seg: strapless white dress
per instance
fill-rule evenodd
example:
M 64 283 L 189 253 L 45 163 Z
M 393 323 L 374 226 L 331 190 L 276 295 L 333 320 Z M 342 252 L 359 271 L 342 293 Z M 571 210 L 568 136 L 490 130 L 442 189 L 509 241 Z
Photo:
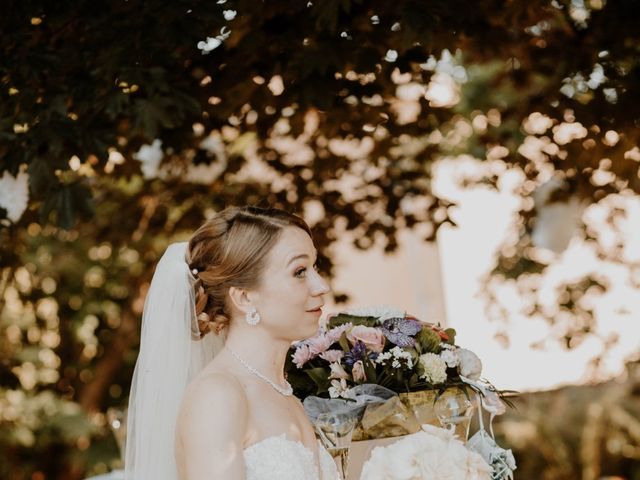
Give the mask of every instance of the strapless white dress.
M 246 475 L 246 480 L 341 480 L 337 468 L 331 456 L 322 445 L 318 442 L 319 461 L 320 465 L 316 464 L 313 452 L 301 442 L 287 439 L 285 434 L 269 437 L 250 446 L 244 450 L 244 456 Z

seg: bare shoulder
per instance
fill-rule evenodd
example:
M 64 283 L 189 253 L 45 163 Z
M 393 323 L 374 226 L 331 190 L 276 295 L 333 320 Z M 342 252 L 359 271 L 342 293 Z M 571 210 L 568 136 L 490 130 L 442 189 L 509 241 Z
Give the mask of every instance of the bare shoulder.
M 245 417 L 248 403 L 245 391 L 240 382 L 233 375 L 220 371 L 215 371 L 205 375 L 201 375 L 190 384 L 185 393 L 182 404 L 181 416 L 188 415 L 193 412 L 203 420 L 209 418 L 234 414 L 236 421 Z
M 240 382 L 231 375 L 223 372 L 212 372 L 198 376 L 188 388 L 183 399 L 176 427 L 176 455 L 180 478 L 194 480 L 217 478 L 244 478 L 244 466 L 241 453 L 246 432 L 248 404 L 245 392 Z

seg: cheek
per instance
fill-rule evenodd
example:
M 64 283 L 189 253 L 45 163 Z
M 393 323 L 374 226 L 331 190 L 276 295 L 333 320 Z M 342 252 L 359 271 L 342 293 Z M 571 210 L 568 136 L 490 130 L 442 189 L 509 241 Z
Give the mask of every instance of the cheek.
M 307 282 L 291 277 L 282 277 L 270 283 L 263 291 L 262 294 L 270 309 L 278 311 L 297 310 L 306 305 L 309 294 L 309 288 Z

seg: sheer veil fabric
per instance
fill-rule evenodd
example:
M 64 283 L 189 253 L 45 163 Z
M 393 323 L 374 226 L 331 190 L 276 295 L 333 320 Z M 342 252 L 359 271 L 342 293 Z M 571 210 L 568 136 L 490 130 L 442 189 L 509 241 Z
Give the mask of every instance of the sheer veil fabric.
M 186 262 L 187 242 L 170 244 L 157 266 L 145 302 L 142 320 L 140 350 L 133 376 L 129 400 L 125 462 L 125 480 L 178 480 L 175 459 L 175 439 L 176 419 L 184 392 L 189 383 L 195 376 L 223 347 L 224 339 L 213 334 L 205 335 L 201 340 L 195 314 L 195 294 L 193 286 L 195 281 Z

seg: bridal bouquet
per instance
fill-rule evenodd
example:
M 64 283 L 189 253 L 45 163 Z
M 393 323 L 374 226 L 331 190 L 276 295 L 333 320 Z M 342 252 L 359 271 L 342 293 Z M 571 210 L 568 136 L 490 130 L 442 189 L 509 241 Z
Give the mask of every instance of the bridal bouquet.
M 441 328 L 437 325 L 422 322 L 398 310 L 384 307 L 345 311 L 330 317 L 326 327 L 313 337 L 293 346 L 287 367 L 288 379 L 298 397 L 303 399 L 312 395 L 321 397 L 354 399 L 353 387 L 364 384 L 376 384 L 397 393 L 402 393 L 433 390 L 441 393 L 452 387 L 467 388 L 480 378 L 482 367 L 481 361 L 473 352 L 455 345 L 455 330 Z
M 424 322 L 399 310 L 386 307 L 377 307 L 340 312 L 328 318 L 326 325 L 313 337 L 292 346 L 286 365 L 287 377 L 298 397 L 304 400 L 305 411 L 316 427 L 329 431 L 333 437 L 338 437 L 337 431 L 347 418 L 353 430 L 347 435 L 355 441 L 372 440 L 368 448 L 397 441 L 384 452 L 394 452 L 402 445 L 415 452 L 412 458 L 432 458 L 420 467 L 414 462 L 410 468 L 436 468 L 439 464 L 444 470 L 471 467 L 475 473 L 463 473 L 447 476 L 417 474 L 413 476 L 381 476 L 381 469 L 371 465 L 365 478 L 373 479 L 422 478 L 490 478 L 494 480 L 510 480 L 516 463 L 497 461 L 511 452 L 499 447 L 484 429 L 475 435 L 472 444 L 467 449 L 462 442 L 466 441 L 475 403 L 493 417 L 504 412 L 503 392 L 499 392 L 485 380 L 481 380 L 482 362 L 473 352 L 455 344 L 455 330 Z M 373 450 L 372 465 L 385 463 L 383 450 Z M 443 429 L 429 430 L 430 425 L 448 426 L 447 438 L 442 437 Z M 445 458 L 440 454 L 448 448 L 454 449 Z

